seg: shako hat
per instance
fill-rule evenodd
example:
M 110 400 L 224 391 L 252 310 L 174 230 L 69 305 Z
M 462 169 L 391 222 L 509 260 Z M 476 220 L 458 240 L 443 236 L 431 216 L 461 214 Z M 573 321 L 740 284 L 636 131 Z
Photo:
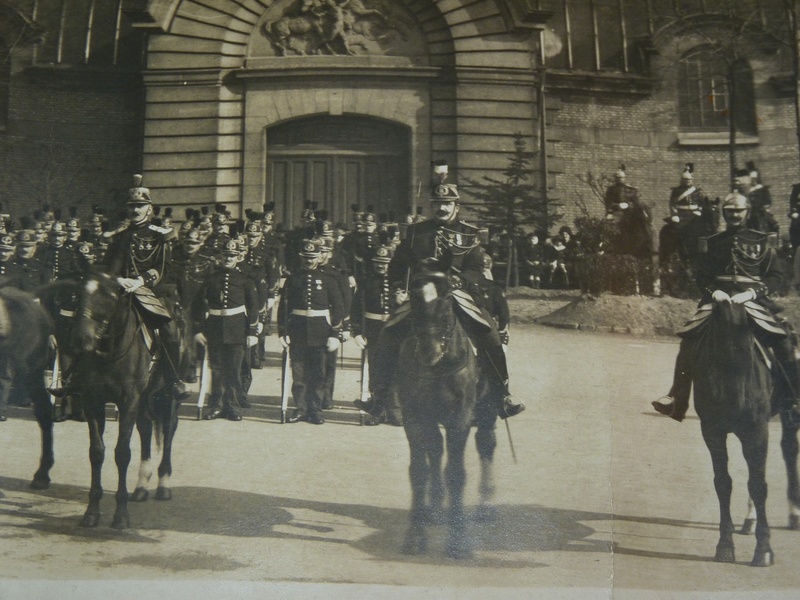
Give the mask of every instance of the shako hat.
M 235 239 L 228 239 L 222 247 L 221 254 L 227 256 L 239 256 L 240 252 L 239 245 Z
M 313 239 L 304 239 L 301 244 L 301 248 L 299 254 L 301 256 L 311 258 L 315 258 L 319 257 L 321 249 L 320 241 Z
M 142 185 L 143 176 L 140 174 L 133 174 L 133 187 L 129 189 L 127 204 L 152 204 L 152 201 L 149 188 L 143 187 Z

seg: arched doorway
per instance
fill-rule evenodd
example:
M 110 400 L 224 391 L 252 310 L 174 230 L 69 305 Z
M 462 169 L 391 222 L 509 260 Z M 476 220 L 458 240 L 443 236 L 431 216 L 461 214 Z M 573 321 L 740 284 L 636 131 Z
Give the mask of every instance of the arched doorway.
M 372 205 L 375 212 L 401 218 L 411 203 L 408 195 L 410 177 L 409 166 L 410 131 L 407 127 L 368 117 L 323 115 L 293 120 L 267 129 L 267 198 L 276 204 L 276 215 L 283 215 L 284 227 L 291 228 L 297 226 L 306 201 L 317 202 L 317 210 L 327 210 L 331 222 L 350 221 L 351 206 L 356 203 L 363 210 Z

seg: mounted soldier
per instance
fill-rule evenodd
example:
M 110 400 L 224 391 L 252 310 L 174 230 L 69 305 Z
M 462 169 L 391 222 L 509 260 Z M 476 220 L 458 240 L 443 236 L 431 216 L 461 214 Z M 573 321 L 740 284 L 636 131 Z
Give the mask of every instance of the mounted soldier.
M 133 187 L 129 190 L 127 202 L 128 214 L 128 225 L 113 236 L 105 257 L 106 272 L 116 279 L 125 292 L 134 294 L 136 307 L 144 322 L 155 335 L 156 343 L 160 344 L 162 352 L 161 358 L 166 361 L 165 372 L 172 381 L 171 392 L 177 401 L 185 400 L 190 395 L 178 373 L 181 343 L 179 327 L 176 322 L 177 286 L 171 283 L 170 270 L 173 266 L 171 238 L 175 230 L 160 227 L 151 222 L 153 207 L 149 189 L 141 186 L 143 176 L 136 174 L 133 178 Z
M 734 184 L 738 192 L 746 197 L 750 205 L 747 227 L 754 230 L 769 233 L 778 233 L 779 225 L 771 212 L 772 200 L 769 188 L 761 183 L 759 174 L 753 162 L 749 160 L 744 169 L 735 170 Z
M 480 229 L 458 219 L 459 197 L 455 184 L 446 183 L 448 168 L 445 162 L 436 160 L 433 164 L 434 180 L 431 191 L 432 218 L 409 227 L 389 266 L 389 276 L 399 307 L 385 326 L 379 342 L 373 371 L 375 395 L 369 402 L 356 401 L 356 406 L 378 418 L 384 412 L 392 388 L 394 371 L 400 346 L 410 330 L 408 295 L 408 282 L 412 274 L 421 271 L 442 271 L 452 277 L 458 318 L 479 350 L 478 357 L 488 379 L 499 416 L 506 418 L 524 411 L 524 404 L 514 402 L 508 391 L 508 370 L 500 337 L 492 318 L 481 305 L 481 295 L 477 284 L 482 275 L 482 261 L 466 261 L 471 254 L 480 252 Z
M 745 306 L 754 334 L 763 347 L 770 350 L 773 356 L 776 391 L 776 397 L 794 422 L 800 422 L 798 399 L 800 395 L 800 372 L 796 358 L 797 346 L 796 334 L 789 323 L 777 316 L 777 308 L 769 296 L 780 288 L 784 275 L 776 253 L 777 235 L 750 229 L 747 225 L 750 205 L 747 197 L 738 192 L 733 192 L 725 198 L 722 208 L 727 227 L 725 231 L 701 240 L 698 265 L 697 284 L 703 295 L 696 313 L 678 333 L 682 339 L 675 367 L 673 384 L 667 396 L 651 403 L 658 412 L 680 422 L 685 416 L 689 403 L 693 374 L 697 359 L 694 355 L 695 341 L 702 336 L 705 323 L 712 312 L 715 303 L 741 304 Z

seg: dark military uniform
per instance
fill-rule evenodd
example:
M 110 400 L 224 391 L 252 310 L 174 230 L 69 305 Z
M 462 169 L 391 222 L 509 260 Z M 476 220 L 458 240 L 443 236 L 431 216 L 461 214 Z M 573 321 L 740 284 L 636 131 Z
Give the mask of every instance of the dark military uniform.
M 41 286 L 44 281 L 44 267 L 40 260 L 34 257 L 30 258 L 24 258 L 17 256 L 8 264 L 7 273 L 7 284 L 32 294 Z
M 334 265 L 332 261 L 318 267 L 317 271 L 328 275 L 336 281 L 343 301 L 343 315 L 341 332 L 349 332 L 351 328 L 351 310 L 353 294 L 349 285 L 348 276 L 342 265 Z M 333 396 L 335 384 L 337 361 L 339 350 L 331 352 L 326 352 L 324 369 L 325 375 L 324 396 L 322 402 L 322 408 L 327 409 L 333 407 Z
M 623 183 L 618 182 L 606 188 L 604 198 L 604 202 L 606 209 L 606 214 L 613 214 L 623 210 L 628 210 L 635 204 L 639 205 L 639 195 L 636 187 Z M 628 207 L 623 209 L 620 205 L 627 202 Z
M 292 369 L 292 394 L 297 411 L 311 419 L 321 419 L 322 402 L 325 396 L 324 377 L 324 365 L 327 352 L 326 345 L 328 338 L 339 336 L 344 316 L 344 304 L 338 283 L 332 276 L 315 269 L 301 268 L 287 277 L 281 292 L 278 313 L 279 336 L 290 338 L 289 350 Z
M 214 270 L 214 263 L 209 257 L 197 252 L 190 254 L 181 246 L 177 246 L 172 253 L 172 268 L 171 279 L 177 284 L 179 301 L 184 311 L 190 311 L 207 277 Z M 181 362 L 180 373 L 187 382 L 192 383 L 196 380 L 197 346 L 194 340 L 194 334 L 200 331 L 201 320 L 192 312 L 184 325 L 184 337 L 187 341 Z
M 779 230 L 779 225 L 771 212 L 772 200 L 769 187 L 758 184 L 752 187 L 748 195 L 751 206 L 751 210 L 748 217 L 747 226 L 752 229 L 768 233 L 772 232 L 777 233 Z
M 208 418 L 224 416 L 232 420 L 241 420 L 239 401 L 245 394 L 242 386 L 241 373 L 248 335 L 255 336 L 258 322 L 258 295 L 254 281 L 237 267 L 231 268 L 220 266 L 207 276 L 194 302 L 193 314 L 204 319 L 201 328 L 207 340 L 210 363 L 213 375 Z
M 768 295 L 780 288 L 784 275 L 776 250 L 776 235 L 744 228 L 732 228 L 702 240 L 698 267 L 697 284 L 703 294 L 698 309 L 692 318 L 679 332 L 682 340 L 675 367 L 674 382 L 669 394 L 674 401 L 675 410 L 671 413 L 658 410 L 681 421 L 688 407 L 695 361 L 692 355 L 692 340 L 702 332 L 705 323 L 713 308 L 712 294 L 716 290 L 722 290 L 731 296 L 749 290 L 755 292 L 755 299 L 745 304 L 755 334 L 763 346 L 772 350 L 785 376 L 776 377 L 776 397 L 781 399 L 785 408 L 791 408 L 800 389 L 800 374 L 794 352 L 795 337 L 790 325 L 776 316 L 777 308 Z
M 672 188 L 669 201 L 670 213 L 673 215 L 678 215 L 685 214 L 685 212 L 700 211 L 702 206 L 707 203 L 707 198 L 700 188 L 693 185 L 680 185 Z

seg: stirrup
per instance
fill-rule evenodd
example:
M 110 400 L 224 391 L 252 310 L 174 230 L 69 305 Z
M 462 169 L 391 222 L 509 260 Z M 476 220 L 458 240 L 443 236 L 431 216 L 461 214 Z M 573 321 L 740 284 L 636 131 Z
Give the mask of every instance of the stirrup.
M 502 419 L 506 419 L 514 416 L 524 411 L 526 407 L 524 403 L 513 403 L 511 394 L 508 394 L 503 397 L 499 417 Z

